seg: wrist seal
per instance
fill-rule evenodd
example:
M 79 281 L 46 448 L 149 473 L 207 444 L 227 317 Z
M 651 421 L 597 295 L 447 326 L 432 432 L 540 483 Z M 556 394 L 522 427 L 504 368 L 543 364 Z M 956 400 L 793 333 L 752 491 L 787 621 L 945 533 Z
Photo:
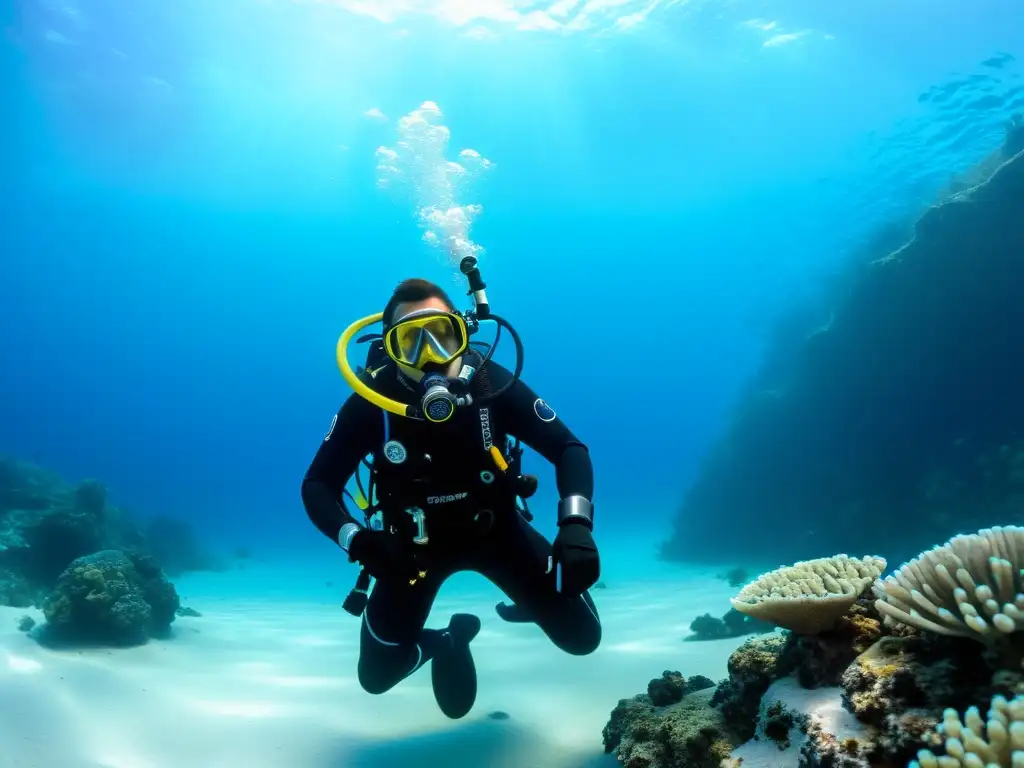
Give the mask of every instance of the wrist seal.
M 349 552 L 352 540 L 362 529 L 354 523 L 347 523 L 341 527 L 339 532 L 337 541 L 341 548 L 347 553 Z
M 582 523 L 589 529 L 593 530 L 593 506 L 591 502 L 581 495 L 572 495 L 560 500 L 558 504 L 558 518 L 557 522 L 559 527 L 571 523 Z

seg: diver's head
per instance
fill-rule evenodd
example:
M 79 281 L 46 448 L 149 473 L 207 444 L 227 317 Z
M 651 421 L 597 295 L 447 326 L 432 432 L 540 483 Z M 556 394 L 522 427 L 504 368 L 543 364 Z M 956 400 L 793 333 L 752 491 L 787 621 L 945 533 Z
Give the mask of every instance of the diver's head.
M 383 324 L 386 331 L 396 320 L 412 312 L 423 309 L 437 309 L 447 312 L 453 312 L 457 309 L 448 294 L 438 285 L 428 280 L 421 278 L 411 278 L 401 282 L 395 289 L 383 312 Z
M 396 287 L 383 312 L 384 342 L 387 353 L 397 363 L 402 374 L 416 381 L 433 372 L 448 377 L 455 377 L 459 369 L 462 355 L 468 345 L 468 332 L 464 320 L 457 312 L 454 304 L 446 292 L 438 285 L 422 278 L 412 278 L 404 281 Z

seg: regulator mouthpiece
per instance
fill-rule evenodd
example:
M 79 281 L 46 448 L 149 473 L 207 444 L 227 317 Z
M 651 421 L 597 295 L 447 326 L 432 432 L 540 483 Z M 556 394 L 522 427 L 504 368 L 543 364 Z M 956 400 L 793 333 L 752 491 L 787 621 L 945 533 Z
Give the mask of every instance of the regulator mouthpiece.
M 427 420 L 436 423 L 445 422 L 454 415 L 458 402 L 458 398 L 450 392 L 446 377 L 436 374 L 430 374 L 423 379 L 422 384 L 425 391 L 421 401 L 421 405 L 424 416 Z

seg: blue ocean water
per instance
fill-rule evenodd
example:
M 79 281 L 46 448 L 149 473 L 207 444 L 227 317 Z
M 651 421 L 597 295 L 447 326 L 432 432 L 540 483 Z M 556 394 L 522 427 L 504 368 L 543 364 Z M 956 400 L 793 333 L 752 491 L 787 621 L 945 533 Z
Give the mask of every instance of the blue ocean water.
M 394 284 L 409 276 L 429 277 L 463 296 L 457 270 L 427 241 L 416 214 L 433 192 L 380 188 L 380 148 L 402 141 L 401 120 L 430 101 L 451 133 L 446 158 L 470 147 L 494 165 L 457 190 L 455 204 L 482 206 L 467 236 L 478 245 L 493 307 L 515 325 L 526 345 L 525 379 L 590 447 L 596 474 L 597 536 L 608 571 L 619 576 L 672 575 L 653 553 L 783 313 L 841 280 L 844 261 L 881 225 L 917 214 L 957 177 L 1000 145 L 1008 117 L 1024 108 L 1024 8 L 1015 0 L 822 3 L 805 0 L 517 2 L 230 0 L 206 1 L 16 0 L 0 8 L 0 162 L 0 451 L 36 462 L 70 479 L 100 478 L 116 503 L 143 519 L 166 514 L 189 522 L 213 552 L 248 549 L 256 563 L 317 582 L 335 568 L 342 583 L 355 572 L 308 521 L 298 493 L 303 474 L 347 391 L 334 362 L 334 343 L 349 321 L 382 309 Z M 532 505 L 542 532 L 553 533 L 556 495 L 551 468 L 528 453 L 542 488 Z M 224 589 L 264 589 L 234 573 Z

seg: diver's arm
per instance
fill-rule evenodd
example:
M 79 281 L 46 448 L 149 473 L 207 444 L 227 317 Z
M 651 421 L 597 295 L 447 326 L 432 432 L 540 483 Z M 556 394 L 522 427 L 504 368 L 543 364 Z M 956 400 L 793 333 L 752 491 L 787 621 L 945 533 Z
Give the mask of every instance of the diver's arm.
M 346 548 L 339 536 L 346 525 L 358 526 L 342 499 L 342 494 L 346 483 L 357 470 L 362 459 L 374 450 L 383 438 L 383 424 L 381 411 L 358 395 L 353 394 L 345 402 L 335 417 L 302 482 L 301 496 L 309 518 L 319 530 L 333 541 Z M 358 528 L 346 528 L 346 533 L 353 535 Z
M 493 403 L 498 413 L 500 425 L 514 425 L 509 431 L 548 460 L 555 468 L 557 486 L 560 498 L 559 509 L 559 522 L 582 522 L 592 527 L 592 505 L 594 486 L 593 468 L 588 449 L 529 386 L 520 379 Z M 489 361 L 487 368 L 491 385 L 495 391 L 511 379 L 511 372 Z

